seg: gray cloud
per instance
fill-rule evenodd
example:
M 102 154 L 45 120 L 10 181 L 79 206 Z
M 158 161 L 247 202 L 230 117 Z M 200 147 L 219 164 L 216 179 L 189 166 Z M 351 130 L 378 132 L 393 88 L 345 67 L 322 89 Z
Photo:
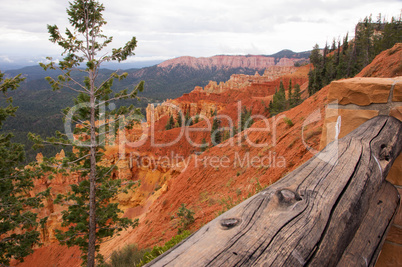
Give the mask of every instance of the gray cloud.
M 141 58 L 168 58 L 185 55 L 198 56 L 211 56 L 217 54 L 269 54 L 285 48 L 300 51 L 311 49 L 316 42 L 323 46 L 326 42 L 352 31 L 359 20 L 372 13 L 374 16 L 380 12 L 388 16 L 400 14 L 400 1 L 396 0 L 383 1 L 369 0 L 287 0 L 283 1 L 261 0 L 208 0 L 193 2 L 186 0 L 139 0 L 135 1 L 125 0 L 101 0 L 106 9 L 104 15 L 108 23 L 104 29 L 106 34 L 114 36 L 114 46 L 121 46 L 134 35 L 139 41 L 135 56 Z M 57 56 L 61 51 L 57 46 L 49 42 L 46 28 L 46 24 L 57 24 L 62 30 L 67 24 L 67 16 L 65 12 L 69 1 L 53 0 L 19 0 L 3 1 L 0 13 L 0 62 L 37 58 L 45 56 Z

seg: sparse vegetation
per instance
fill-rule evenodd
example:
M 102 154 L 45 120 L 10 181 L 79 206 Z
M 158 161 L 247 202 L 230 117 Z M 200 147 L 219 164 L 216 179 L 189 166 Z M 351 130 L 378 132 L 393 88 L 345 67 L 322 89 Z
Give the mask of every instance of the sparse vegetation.
M 203 203 L 208 201 L 209 199 L 209 195 L 208 191 L 203 191 L 205 192 L 201 192 L 199 197 L 200 199 L 200 203 Z
M 158 246 L 152 247 L 154 248 L 150 251 L 145 253 L 143 258 L 140 262 L 140 263 L 135 266 L 138 267 L 142 266 L 156 258 L 185 239 L 189 236 L 190 236 L 191 232 L 189 231 L 183 231 L 183 232 L 177 235 L 167 242 L 162 247 Z
M 294 124 L 291 119 L 287 118 L 289 117 L 284 117 L 283 119 L 288 126 L 291 127 L 294 125 Z
M 163 245 L 165 246 L 155 246 L 151 249 L 144 249 L 140 250 L 136 245 L 129 245 L 118 251 L 113 252 L 109 263 L 99 265 L 99 267 L 140 267 L 151 261 L 188 237 L 192 233 L 189 231 L 183 231 L 182 233 L 175 236 L 170 240 Z
M 307 141 L 313 137 L 322 133 L 322 128 L 320 127 L 316 129 L 314 129 L 312 130 L 307 132 L 304 136 L 304 140 Z
M 292 148 L 297 141 L 301 139 L 299 138 L 301 137 L 297 136 L 289 143 L 288 148 Z
M 219 212 L 218 210 L 218 215 L 220 215 L 224 213 L 230 209 L 238 204 L 234 202 L 232 197 L 230 196 L 226 197 L 222 197 L 219 201 L 219 203 L 223 206 L 221 210 Z
M 163 187 L 157 182 L 155 185 L 154 191 L 157 191 Z
M 109 265 L 105 264 L 104 266 L 139 266 L 152 260 L 185 238 L 190 234 L 187 230 L 195 221 L 194 216 L 195 212 L 184 204 L 181 204 L 176 213 L 176 209 L 171 209 L 169 215 L 173 221 L 171 223 L 178 228 L 178 235 L 162 247 L 157 246 L 150 250 L 141 250 L 135 245 L 131 245 L 124 247 L 121 251 L 115 252 L 111 256 Z M 357 57 L 358 52 L 350 50 L 352 46 L 348 42 L 347 37 L 343 45 L 333 49 L 325 48 L 324 57 L 320 57 L 317 45 L 317 51 L 313 51 L 312 58 L 312 64 L 317 63 L 314 69 L 310 74 L 312 88 L 309 87 L 309 92 L 312 93 L 319 89 L 323 84 L 328 83 L 331 79 L 348 75 L 356 71 L 357 66 L 347 66 L 345 61 L 350 62 L 353 57 L 347 58 L 351 56 Z M 229 179 L 226 183 L 221 181 L 218 187 L 213 181 L 211 188 L 221 188 L 225 187 L 230 194 L 224 194 L 217 196 L 220 192 L 214 195 L 215 199 L 212 199 L 207 191 L 200 194 L 200 202 L 209 204 L 213 201 L 218 202 L 222 207 L 220 214 L 226 211 L 245 199 L 240 199 L 242 194 L 251 196 L 251 195 L 259 192 L 264 189 L 263 185 L 259 181 L 258 177 L 252 178 L 254 173 L 255 176 L 262 172 L 248 172 L 240 178 L 236 178 L 243 174 L 246 170 L 236 171 L 239 167 L 235 166 L 231 171 L 230 175 L 235 177 Z M 285 87 L 282 80 L 278 91 L 274 95 L 273 100 L 270 104 L 271 116 L 300 104 L 301 100 L 300 93 L 300 87 L 297 83 L 294 87 L 290 79 L 288 90 L 288 99 L 286 99 Z M 221 122 L 215 112 L 211 111 L 211 115 L 216 115 L 213 119 L 213 130 L 211 131 L 212 143 L 217 144 L 227 139 L 235 133 L 242 131 L 252 124 L 251 113 L 251 107 L 249 111 L 246 107 L 242 111 L 238 129 L 233 128 L 232 132 L 220 130 Z M 67 197 L 57 199 L 66 203 L 70 202 L 85 203 L 81 206 L 87 206 L 87 191 L 82 190 L 89 187 L 88 182 L 85 182 L 82 187 L 76 187 L 72 192 L 77 195 L 82 194 L 82 197 L 74 197 L 72 194 Z M 175 117 L 171 115 L 164 126 L 166 130 L 181 126 L 185 124 L 191 125 L 191 119 L 189 113 L 185 113 L 185 117 L 179 116 Z M 79 221 L 67 220 L 67 217 L 84 216 L 82 221 L 87 222 L 86 210 L 82 209 L 69 212 L 63 212 L 63 218 L 67 223 L 61 225 L 65 227 L 72 225 L 78 225 L 86 231 L 87 229 L 78 224 L 84 224 Z M 321 128 L 311 128 L 305 134 L 305 140 L 308 140 L 320 134 L 322 130 Z M 117 204 L 109 207 L 110 212 L 103 217 L 99 216 L 105 222 L 115 215 L 116 211 L 120 212 Z M 253 157 L 258 151 L 250 145 L 249 147 L 246 142 L 246 132 L 241 139 L 244 141 L 240 146 L 248 152 L 251 148 Z M 147 220 L 144 227 L 151 232 L 158 232 L 158 228 L 151 222 Z M 286 117 L 282 120 L 290 127 L 294 127 L 294 121 L 299 119 L 296 116 L 291 119 Z M 61 232 L 57 232 L 57 237 L 61 237 L 60 239 L 66 240 L 75 235 L 72 231 L 66 235 L 61 235 Z M 172 205 L 172 199 L 167 194 L 162 202 L 163 206 Z M 248 177 L 249 184 L 245 187 L 234 189 Z M 203 137 L 201 151 L 205 151 L 208 146 L 205 138 Z M 300 137 L 296 137 L 288 146 L 290 149 L 296 142 L 300 140 Z M 126 228 L 129 224 L 135 226 L 136 223 L 127 222 L 123 222 L 122 228 Z M 348 74 L 341 73 L 341 64 L 347 68 Z M 188 179 L 193 181 L 199 178 L 192 175 L 187 175 Z M 162 241 L 162 236 L 154 237 L 149 240 Z M 228 149 L 224 151 L 224 156 L 232 156 Z M 162 187 L 156 182 L 154 189 L 156 191 Z M 99 194 L 110 188 L 102 188 L 97 192 Z M 359 41 L 358 39 L 352 48 L 355 49 L 358 47 Z M 260 150 L 264 152 L 272 148 L 268 146 Z M 99 231 L 100 235 L 104 234 L 104 237 L 108 237 L 107 233 Z M 331 58 L 328 53 L 331 49 L 334 54 Z M 110 198 L 105 197 L 100 200 L 107 202 Z M 292 160 L 287 167 L 291 167 L 295 164 Z M 221 156 L 223 153 L 217 149 L 213 149 L 220 153 L 215 153 Z M 257 157 L 264 157 L 263 153 L 259 152 Z M 186 148 L 187 145 L 179 144 L 180 148 Z M 367 61 L 365 57 L 361 60 L 357 60 L 357 64 L 361 61 Z M 257 138 L 255 143 L 259 144 L 262 140 Z M 89 61 L 88 69 L 94 68 Z M 120 187 L 120 183 L 110 184 Z M 264 166 L 260 165 L 257 170 L 261 170 Z M 372 27 L 368 24 L 364 24 L 364 27 Z M 280 136 L 277 140 L 286 140 Z M 278 150 L 283 148 L 282 142 L 279 147 Z M 215 167 L 215 171 L 219 172 L 219 167 Z M 110 173 L 106 170 L 102 170 L 102 173 Z M 338 60 L 337 65 L 331 60 Z M 76 158 L 77 162 L 83 161 L 84 157 L 81 160 Z M 173 171 L 169 173 L 175 178 Z M 197 136 L 199 142 L 202 136 Z M 256 139 L 255 135 L 248 135 Z M 159 149 L 158 153 L 165 153 Z M 81 242 L 80 246 L 87 246 Z M 296 121 L 297 125 L 302 124 L 298 121 Z M 155 151 L 146 151 L 151 154 Z M 311 98 L 317 99 L 317 95 Z M 209 168 L 207 174 L 211 174 Z M 194 190 L 194 196 L 198 193 Z M 97 230 L 105 230 L 98 227 Z M 263 168 L 269 169 L 268 165 Z M 265 107 L 265 103 L 262 100 L 262 103 Z M 197 121 L 199 117 L 194 117 Z M 291 136 L 286 137 L 290 140 Z M 193 208 L 198 206 L 189 206 Z M 317 137 L 312 140 L 316 141 Z M 221 124 L 225 124 L 224 120 Z M 281 126 L 285 126 L 282 122 Z M 197 216 L 197 224 L 199 219 Z M 335 54 L 338 50 L 338 55 Z M 266 138 L 266 135 L 261 138 Z M 339 53 L 346 53 L 341 55 Z M 167 120 L 165 116 L 164 121 Z M 76 206 L 79 204 L 72 204 Z M 164 235 L 165 231 L 161 233 Z M 77 245 L 72 243 L 70 245 Z M 302 153 L 298 151 L 296 153 Z M 218 177 L 220 175 L 214 175 Z M 235 186 L 233 186 L 235 180 Z M 173 189 L 171 192 L 175 192 Z M 201 206 L 205 207 L 205 204 Z M 110 225 L 112 228 L 114 225 Z M 319 98 L 322 99 L 321 95 Z M 169 204 L 167 199 L 169 199 Z
M 178 233 L 179 234 L 180 234 L 185 230 L 187 230 L 188 226 L 192 224 L 194 221 L 195 220 L 194 217 L 193 218 L 195 212 L 193 210 L 186 208 L 185 204 L 183 202 L 181 206 L 178 210 L 176 214 L 179 219 L 178 226 L 179 224 Z
M 100 267 L 130 267 L 139 265 L 144 258 L 145 254 L 150 252 L 150 250 L 144 249 L 140 250 L 137 246 L 137 245 L 132 244 L 124 247 L 121 250 L 113 252 L 110 258 L 110 262 L 106 264 L 100 265 Z
M 242 192 L 240 188 L 237 188 L 236 191 L 236 195 L 239 196 L 240 196 Z
M 264 188 L 260 183 L 258 178 L 256 176 L 255 178 L 255 194 L 256 194 L 263 190 Z

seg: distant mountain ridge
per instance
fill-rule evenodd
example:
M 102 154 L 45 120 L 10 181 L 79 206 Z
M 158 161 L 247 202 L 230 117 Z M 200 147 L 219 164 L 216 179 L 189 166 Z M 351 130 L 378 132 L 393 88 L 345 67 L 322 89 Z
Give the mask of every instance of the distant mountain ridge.
M 292 52 L 294 51 L 287 49 L 285 49 L 271 55 L 266 56 L 268 57 L 281 58 L 293 58 L 301 60 L 302 59 L 308 59 L 311 53 L 311 51 L 297 52 Z
M 195 69 L 208 68 L 246 68 L 262 70 L 274 65 L 281 66 L 293 66 L 295 62 L 308 59 L 310 52 L 306 52 L 296 53 L 290 50 L 283 50 L 275 54 L 266 56 L 264 55 L 218 55 L 210 57 L 195 57 L 185 56 L 167 60 L 157 65 L 159 68 L 171 68 L 181 64 Z

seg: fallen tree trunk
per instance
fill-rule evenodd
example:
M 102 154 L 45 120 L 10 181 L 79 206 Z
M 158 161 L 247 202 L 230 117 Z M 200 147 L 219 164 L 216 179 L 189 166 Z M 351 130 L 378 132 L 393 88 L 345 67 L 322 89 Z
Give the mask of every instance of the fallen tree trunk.
M 379 116 L 367 122 L 345 137 L 328 145 L 325 149 L 303 165 L 279 181 L 213 220 L 180 244 L 151 262 L 148 266 L 321 266 L 374 266 L 389 226 L 399 203 L 399 196 L 395 188 L 384 180 L 392 164 L 402 149 L 402 123 L 391 117 Z

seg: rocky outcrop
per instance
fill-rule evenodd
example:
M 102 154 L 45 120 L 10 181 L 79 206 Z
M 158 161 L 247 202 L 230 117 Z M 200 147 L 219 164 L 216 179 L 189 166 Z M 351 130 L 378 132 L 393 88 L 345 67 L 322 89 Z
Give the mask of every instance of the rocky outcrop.
M 394 86 L 394 83 L 402 83 L 402 77 L 398 79 L 369 78 L 361 78 L 358 77 L 354 78 L 331 82 L 331 88 L 329 92 L 328 97 L 329 101 L 336 101 L 342 105 L 353 104 L 361 106 L 367 106 L 371 104 L 378 103 L 387 103 L 391 90 Z
M 108 166 L 116 165 L 119 169 L 112 174 L 112 177 L 125 180 L 138 181 L 140 185 L 136 190 L 131 191 L 117 195 L 113 201 L 118 202 L 121 209 L 125 211 L 124 216 L 130 218 L 135 218 L 144 213 L 147 209 L 158 196 L 167 190 L 167 183 L 171 178 L 180 174 L 182 167 L 178 161 L 171 161 L 161 160 L 155 157 L 137 152 L 128 152 L 123 155 L 119 154 L 119 146 L 106 146 L 105 155 L 99 165 Z M 34 190 L 32 194 L 38 193 L 48 188 L 51 188 L 50 195 L 44 202 L 44 206 L 39 213 L 40 217 L 48 216 L 48 220 L 41 231 L 40 237 L 43 244 L 48 245 L 57 242 L 56 235 L 56 229 L 63 229 L 61 224 L 62 220 L 62 212 L 66 206 L 52 203 L 59 193 L 64 194 L 70 189 L 70 185 L 78 183 L 84 179 L 77 173 L 68 173 L 68 175 L 56 174 L 45 175 L 41 178 L 34 181 Z M 62 161 L 65 156 L 63 150 L 56 155 L 56 160 Z M 37 159 L 38 163 L 42 163 L 43 159 L 42 155 L 38 154 Z
M 253 75 L 237 74 L 233 74 L 228 81 L 218 83 L 215 81 L 211 81 L 203 88 L 199 86 L 195 87 L 193 91 L 175 100 L 168 100 L 161 104 L 149 104 L 146 110 L 148 125 L 159 120 L 165 115 L 169 116 L 172 115 L 176 117 L 179 110 L 191 116 L 199 115 L 204 118 L 210 118 L 215 110 L 219 112 L 223 110 L 231 103 L 235 100 L 230 92 L 233 91 L 247 95 L 247 97 L 255 97 L 264 98 L 269 97 L 275 93 L 275 88 L 279 88 L 280 79 L 287 83 L 292 79 L 292 82 L 302 84 L 307 81 L 307 67 L 279 66 L 271 66 L 264 71 L 263 76 L 257 72 Z M 269 99 L 266 100 L 269 104 Z
M 204 87 L 204 92 L 211 93 L 220 93 L 224 92 L 228 90 L 241 90 L 252 84 L 257 84 L 266 83 L 272 81 L 281 77 L 285 75 L 295 73 L 297 70 L 297 68 L 292 66 L 271 66 L 264 71 L 263 75 L 259 75 L 258 71 L 255 75 L 233 74 L 228 81 L 217 84 L 218 83 L 214 81 L 210 81 L 208 85 Z
M 402 105 L 402 101 L 398 98 L 398 91 L 402 86 L 402 77 L 386 78 L 365 78 L 355 77 L 357 78 L 346 79 L 332 82 L 329 86 L 328 100 L 329 104 L 327 111 L 326 127 L 324 128 L 321 146 L 322 149 L 325 145 L 334 140 L 335 134 L 335 128 L 333 126 L 340 116 L 341 125 L 339 134 L 339 138 L 343 137 L 364 122 L 378 115 L 390 115 L 399 118 Z
M 149 125 L 153 122 L 160 120 L 164 116 L 169 116 L 173 115 L 176 119 L 179 111 L 183 111 L 183 116 L 187 113 L 191 117 L 198 115 L 203 118 L 210 118 L 215 110 L 218 112 L 223 109 L 224 105 L 216 102 L 205 100 L 200 100 L 194 103 L 190 102 L 181 102 L 174 100 L 168 100 L 159 105 L 149 104 L 146 109 L 147 117 L 147 121 Z

